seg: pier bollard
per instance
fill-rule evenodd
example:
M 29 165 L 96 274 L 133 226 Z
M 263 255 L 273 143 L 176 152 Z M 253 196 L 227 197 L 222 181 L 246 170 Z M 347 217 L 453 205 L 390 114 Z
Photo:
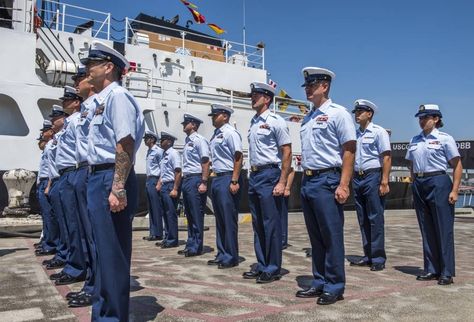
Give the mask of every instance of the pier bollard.
M 8 190 L 9 200 L 8 206 L 4 208 L 2 215 L 5 217 L 27 217 L 31 209 L 29 203 L 29 195 L 32 187 L 36 179 L 36 176 L 34 172 L 24 169 L 13 169 L 4 173 L 3 180 Z

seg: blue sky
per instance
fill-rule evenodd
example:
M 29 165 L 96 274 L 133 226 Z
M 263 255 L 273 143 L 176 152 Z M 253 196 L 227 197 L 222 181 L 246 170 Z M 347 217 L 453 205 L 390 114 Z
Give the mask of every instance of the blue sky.
M 294 98 L 304 99 L 301 70 L 305 66 L 318 66 L 332 69 L 337 75 L 333 83 L 331 96 L 334 101 L 350 109 L 355 99 L 364 98 L 371 100 L 379 106 L 380 113 L 375 117 L 374 122 L 393 130 L 392 141 L 406 141 L 419 131 L 418 123 L 414 116 L 419 105 L 425 103 L 438 103 L 444 115 L 445 130 L 457 139 L 474 139 L 473 123 L 474 117 L 474 0 L 396 0 L 333 0 L 329 1 L 309 0 L 246 0 L 246 19 L 247 43 L 255 45 L 262 40 L 266 45 L 266 66 L 271 78 Z M 94 0 L 70 0 L 65 2 L 108 12 L 118 19 L 128 16 L 134 18 L 140 11 L 150 15 L 169 19 L 179 13 L 181 26 L 192 16 L 178 0 L 136 0 L 130 1 Z M 242 42 L 242 0 L 194 0 L 199 12 L 206 17 L 207 22 L 216 24 L 226 29 L 225 39 Z M 195 30 L 212 34 L 208 26 L 193 24 Z

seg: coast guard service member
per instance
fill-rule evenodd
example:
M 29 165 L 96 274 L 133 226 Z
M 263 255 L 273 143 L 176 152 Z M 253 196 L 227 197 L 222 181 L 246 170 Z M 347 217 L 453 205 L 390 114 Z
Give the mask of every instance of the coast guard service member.
M 54 269 L 63 267 L 65 265 L 68 255 L 68 238 L 67 227 L 60 198 L 59 186 L 59 182 L 58 182 L 60 175 L 57 168 L 56 161 L 57 144 L 60 137 L 64 132 L 64 121 L 68 114 L 64 112 L 63 107 L 58 105 L 53 105 L 52 111 L 49 116 L 52 123 L 52 129 L 55 134 L 51 140 L 46 144 L 45 151 L 47 160 L 49 181 L 47 186 L 45 189 L 45 194 L 48 195 L 52 208 L 54 216 L 58 226 L 59 238 L 59 242 L 57 247 L 55 256 L 51 259 L 42 263 L 46 265 L 46 269 Z M 50 279 L 54 280 L 62 276 L 62 272 L 50 275 Z
M 274 96 L 274 88 L 264 83 L 254 82 L 251 86 L 251 92 L 252 108 L 256 111 L 256 115 L 252 118 L 248 135 L 249 147 L 249 159 L 252 171 L 249 180 L 249 205 L 251 210 L 254 233 L 254 247 L 258 263 L 256 268 L 242 275 L 247 279 L 256 279 L 256 283 L 269 283 L 281 278 L 280 274 L 282 259 L 282 227 L 281 220 L 283 205 L 283 197 L 291 162 L 291 140 L 286 122 L 278 115 L 271 113 L 269 109 Z
M 58 138 L 58 142 L 56 154 L 56 163 L 60 176 L 58 184 L 59 186 L 59 193 L 67 228 L 69 242 L 68 247 L 69 251 L 67 260 L 61 276 L 55 281 L 55 285 L 63 285 L 83 281 L 85 278 L 87 270 L 80 228 L 80 221 L 75 194 L 74 183 L 77 165 L 76 156 L 76 127 L 80 114 L 82 99 L 76 92 L 75 88 L 68 86 L 64 86 L 64 94 L 61 98 L 64 111 L 69 115 L 64 122 L 64 133 Z
M 438 285 L 448 285 L 452 283 L 455 275 L 454 228 L 454 205 L 458 198 L 458 191 L 462 174 L 462 166 L 458 149 L 454 140 L 449 134 L 437 130 L 443 126 L 441 111 L 437 105 L 431 104 L 420 105 L 418 113 L 414 116 L 419 118 L 419 124 L 422 132 L 412 138 L 405 158 L 410 161 L 413 181 L 412 187 L 415 207 L 423 241 L 424 275 L 417 276 L 417 280 L 424 281 L 438 279 Z M 453 169 L 453 183 L 446 173 L 448 163 Z
M 181 253 L 188 257 L 201 255 L 203 250 L 204 226 L 204 216 L 207 194 L 207 187 L 209 172 L 210 161 L 209 152 L 209 141 L 197 132 L 200 125 L 203 121 L 192 115 L 188 114 L 184 114 L 182 125 L 183 125 L 183 131 L 187 134 L 183 151 L 183 173 L 182 186 L 183 200 L 188 226 L 188 237 L 185 248 Z
M 216 223 L 216 236 L 217 254 L 214 260 L 208 260 L 208 265 L 218 265 L 218 269 L 225 269 L 239 265 L 238 230 L 238 214 L 241 189 L 240 171 L 241 171 L 243 159 L 242 148 L 242 140 L 240 135 L 234 127 L 229 124 L 229 120 L 234 110 L 227 106 L 216 104 L 212 104 L 210 116 L 211 116 L 213 125 L 216 128 L 210 142 L 212 166 L 213 171 L 216 175 L 213 179 L 211 185 L 211 195 Z
M 160 135 L 161 136 L 160 145 L 163 150 L 163 157 L 160 163 L 160 169 L 161 175 L 156 187 L 157 191 L 161 192 L 161 194 L 163 205 L 165 229 L 166 233 L 161 243 L 155 243 L 162 248 L 167 248 L 178 247 L 178 216 L 177 209 L 181 187 L 181 173 L 182 163 L 180 155 L 173 147 L 174 143 L 177 138 L 166 132 L 161 132 Z
M 75 126 L 76 142 L 76 155 L 77 167 L 74 182 L 74 187 L 78 213 L 79 213 L 81 233 L 83 241 L 87 270 L 86 279 L 81 290 L 76 292 L 69 292 L 66 296 L 70 307 L 81 307 L 91 305 L 95 282 L 96 273 L 96 248 L 89 216 L 87 209 L 87 196 L 88 164 L 87 159 L 89 126 L 95 110 L 95 97 L 94 88 L 87 80 L 86 66 L 79 66 L 77 74 L 72 77 L 75 82 L 76 91 L 83 99 L 81 106 L 81 111 Z
M 352 111 L 355 115 L 355 120 L 359 127 L 356 132 L 357 138 L 357 145 L 354 169 L 353 186 L 357 215 L 361 231 L 364 255 L 359 261 L 351 262 L 351 265 L 360 266 L 370 266 L 371 271 L 379 271 L 385 269 L 386 256 L 384 244 L 384 218 L 385 196 L 389 191 L 388 183 L 391 166 L 391 150 L 388 132 L 384 128 L 373 123 L 372 120 L 377 110 L 377 106 L 370 101 L 358 98 Z
M 123 72 L 128 70 L 129 64 L 124 56 L 112 48 L 98 41 L 94 41 L 90 46 L 88 57 L 80 60 L 87 67 L 88 81 L 98 93 L 94 100 L 96 104 L 94 115 L 90 123 L 88 146 L 88 161 L 90 168 L 87 190 L 87 203 L 97 251 L 97 290 L 94 295 L 92 311 L 92 321 L 127 321 L 129 312 L 130 270 L 132 246 L 132 221 L 138 203 L 137 188 L 137 181 L 134 169 L 135 156 L 144 133 L 144 120 L 142 112 L 133 96 L 124 88 L 119 85 Z
M 160 164 L 163 154 L 163 150 L 157 145 L 158 135 L 151 131 L 145 131 L 144 142 L 148 149 L 146 159 L 146 172 L 147 176 L 146 183 L 146 188 L 149 210 L 149 236 L 142 237 L 145 240 L 150 241 L 163 240 L 163 209 L 161 193 L 155 189 L 160 176 Z
M 45 195 L 45 190 L 48 184 L 49 174 L 49 170 L 47 160 L 47 155 L 45 149 L 47 144 L 52 138 L 54 134 L 51 121 L 47 120 L 44 120 L 40 138 L 43 146 L 38 174 L 38 196 L 43 222 L 43 239 L 37 247 L 38 253 L 41 253 L 45 255 L 50 255 L 55 253 L 59 241 L 58 228 L 58 224 L 53 215 L 51 205 L 47 195 Z
M 305 117 L 301 126 L 302 160 L 302 166 L 304 170 L 301 192 L 303 210 L 312 250 L 313 279 L 312 286 L 308 289 L 296 292 L 296 297 L 319 297 L 317 303 L 321 305 L 333 304 L 337 301 L 342 300 L 345 286 L 343 225 L 344 221 L 343 206 L 350 194 L 349 185 L 353 173 L 354 155 L 356 147 L 356 137 L 355 128 L 350 114 L 345 108 L 332 102 L 329 96 L 330 87 L 335 75 L 332 71 L 317 67 L 308 67 L 303 69 L 304 85 L 307 99 L 313 103 L 313 108 Z

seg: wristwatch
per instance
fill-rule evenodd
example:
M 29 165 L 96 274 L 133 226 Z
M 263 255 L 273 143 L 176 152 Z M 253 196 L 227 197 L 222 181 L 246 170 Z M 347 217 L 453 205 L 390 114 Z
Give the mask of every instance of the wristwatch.
M 117 190 L 112 190 L 112 193 L 118 198 L 125 198 L 126 196 L 126 190 L 124 189 L 121 189 Z
M 238 184 L 238 180 L 231 180 L 231 184 L 233 185 L 237 185 Z

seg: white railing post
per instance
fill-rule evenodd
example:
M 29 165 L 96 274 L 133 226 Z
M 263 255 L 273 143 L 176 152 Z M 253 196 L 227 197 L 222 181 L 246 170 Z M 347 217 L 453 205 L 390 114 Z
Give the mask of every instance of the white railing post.
M 262 69 L 265 69 L 265 49 L 263 48 L 261 49 L 262 57 Z
M 108 17 L 107 18 L 108 22 L 107 31 L 107 40 L 110 40 L 110 35 L 111 15 L 112 14 L 108 13 Z
M 59 9 L 57 9 L 56 12 L 56 20 L 55 18 L 56 22 L 55 20 L 56 26 L 56 31 L 59 31 L 59 20 L 58 22 L 59 18 Z
M 126 45 L 128 42 L 128 29 L 129 25 L 128 21 L 128 17 L 125 17 L 125 43 Z
M 30 28 L 30 32 L 34 32 L 35 30 L 35 2 L 33 1 L 31 1 L 31 6 L 32 4 L 31 11 L 31 15 Z
M 184 54 L 185 46 L 185 37 L 186 33 L 185 32 L 181 32 L 182 40 L 182 46 L 183 52 Z
M 62 9 L 62 30 L 64 33 L 65 21 L 65 16 L 66 6 L 67 5 L 63 4 Z

